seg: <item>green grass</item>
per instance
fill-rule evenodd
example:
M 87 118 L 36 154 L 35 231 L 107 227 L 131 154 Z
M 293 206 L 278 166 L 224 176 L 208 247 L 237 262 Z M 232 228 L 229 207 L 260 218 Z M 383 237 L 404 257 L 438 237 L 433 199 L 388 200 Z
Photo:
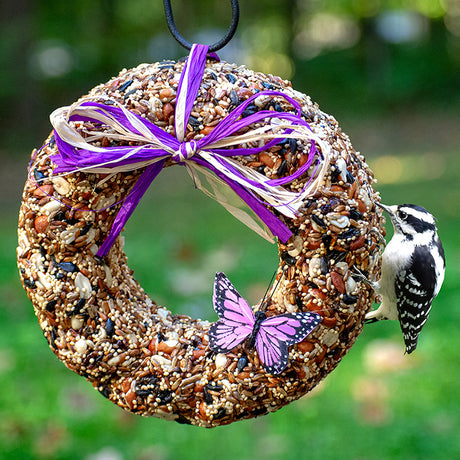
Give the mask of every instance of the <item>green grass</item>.
M 443 157 L 448 166 L 437 180 L 420 179 L 403 184 L 379 185 L 384 203 L 415 202 L 423 205 L 437 215 L 448 262 L 445 284 L 437 300 L 414 355 L 402 357 L 402 364 L 386 370 L 377 370 L 368 362 L 369 350 L 382 340 L 382 349 L 397 345 L 397 363 L 404 351 L 398 323 L 368 325 L 339 367 L 310 395 L 272 415 L 209 430 L 127 414 L 99 395 L 85 380 L 66 369 L 51 353 L 35 319 L 32 308 L 19 283 L 15 261 L 17 213 L 5 213 L 0 224 L 0 457 L 5 459 L 68 458 L 82 459 L 101 458 L 103 453 L 114 459 L 264 459 L 451 459 L 460 458 L 460 417 L 459 310 L 460 248 L 458 205 L 460 200 L 457 175 L 460 165 L 458 155 L 445 153 Z M 126 248 L 134 275 L 152 297 L 174 311 L 213 319 L 211 288 L 215 271 L 224 270 L 243 294 L 253 302 L 267 284 L 276 265 L 276 249 L 247 230 L 217 205 L 194 190 L 185 172 L 169 171 L 160 176 L 128 224 L 126 232 Z M 187 283 L 198 271 L 201 282 L 191 283 L 193 293 L 185 289 Z M 413 154 L 413 170 L 421 167 Z

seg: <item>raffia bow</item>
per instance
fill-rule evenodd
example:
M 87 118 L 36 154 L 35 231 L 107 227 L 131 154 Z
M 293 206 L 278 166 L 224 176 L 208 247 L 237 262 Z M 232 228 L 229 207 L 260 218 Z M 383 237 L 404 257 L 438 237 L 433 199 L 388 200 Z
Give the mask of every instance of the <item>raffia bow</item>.
M 301 109 L 299 103 L 284 93 L 276 91 L 263 91 L 250 97 L 231 112 L 216 125 L 212 132 L 198 140 L 184 141 L 187 123 L 201 83 L 206 63 L 207 46 L 194 45 L 187 60 L 178 85 L 175 116 L 176 138 L 144 118 L 133 113 L 114 101 L 107 99 L 104 104 L 86 100 L 56 110 L 50 115 L 59 154 L 51 156 L 56 165 L 55 174 L 73 173 L 79 171 L 111 174 L 145 168 L 120 208 L 108 237 L 99 249 L 97 256 L 105 256 L 151 183 L 163 168 L 167 160 L 186 165 L 197 186 L 215 199 L 240 220 L 266 238 L 272 240 L 270 233 L 285 242 L 292 234 L 288 227 L 266 207 L 271 206 L 286 217 L 294 218 L 306 198 L 314 193 L 322 183 L 329 162 L 330 148 L 311 129 L 301 117 Z M 307 162 L 290 176 L 272 180 L 232 159 L 232 156 L 253 155 L 269 149 L 287 137 L 311 143 Z M 291 105 L 296 113 L 261 110 L 242 119 L 244 109 L 260 96 L 281 97 Z M 255 221 L 237 207 L 233 206 L 219 190 L 218 183 L 225 183 L 248 205 L 269 231 L 261 232 Z M 302 190 L 298 193 L 287 190 L 284 185 L 306 174 L 316 160 L 316 169 Z M 84 138 L 76 129 L 75 123 L 89 121 L 104 127 L 100 132 L 93 131 Z M 100 147 L 94 144 L 104 138 L 117 142 L 130 142 L 128 146 L 119 146 Z M 199 173 L 204 174 L 211 186 L 212 191 L 204 187 L 199 178 Z M 242 128 L 251 128 L 243 134 L 238 134 Z M 256 143 L 259 147 L 240 147 Z M 318 144 L 321 149 L 321 153 L 316 149 Z

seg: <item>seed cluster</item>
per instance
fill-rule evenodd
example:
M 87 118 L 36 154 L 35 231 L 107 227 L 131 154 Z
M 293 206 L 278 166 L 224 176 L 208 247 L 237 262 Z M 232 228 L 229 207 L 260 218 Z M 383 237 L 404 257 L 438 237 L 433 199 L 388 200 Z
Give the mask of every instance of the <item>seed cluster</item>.
M 34 151 L 19 217 L 18 265 L 24 287 L 33 304 L 42 330 L 52 350 L 66 366 L 89 380 L 98 391 L 122 408 L 139 414 L 207 427 L 217 426 L 275 411 L 309 391 L 334 368 L 349 349 L 362 329 L 364 316 L 373 302 L 373 291 L 355 276 L 355 266 L 373 281 L 380 271 L 380 251 L 378 233 L 384 234 L 383 221 L 372 203 L 380 198 L 372 188 L 373 176 L 362 156 L 355 151 L 333 117 L 320 111 L 308 97 L 296 91 L 283 79 L 210 59 L 187 128 L 186 140 L 197 139 L 210 133 L 218 122 L 243 101 L 254 94 L 267 89 L 281 91 L 298 101 L 302 107 L 302 115 L 316 134 L 331 146 L 332 160 L 321 191 L 306 201 L 297 219 L 284 219 L 294 235 L 287 244 L 279 243 L 280 269 L 285 275 L 273 295 L 266 314 L 312 310 L 322 316 L 322 323 L 306 340 L 291 347 L 288 368 L 280 375 L 265 374 L 256 352 L 246 354 L 241 345 L 228 354 L 215 354 L 208 347 L 208 322 L 173 314 L 151 300 L 133 277 L 123 250 L 123 237 L 119 238 L 104 261 L 94 256 L 106 237 L 122 201 L 137 180 L 140 171 L 114 175 L 76 173 L 65 176 L 53 175 L 54 165 L 49 157 L 57 152 L 52 134 L 40 151 Z M 166 61 L 123 71 L 107 83 L 96 87 L 88 94 L 93 101 L 111 104 L 115 101 L 173 134 L 176 91 L 183 63 Z M 235 160 L 273 179 L 289 175 L 306 163 L 310 143 L 287 140 L 264 152 Z M 281 98 L 261 96 L 245 110 L 244 117 L 259 110 L 292 111 L 292 107 Z M 301 190 L 313 171 L 313 166 L 307 174 L 288 185 L 290 191 Z M 96 128 L 91 122 L 76 125 L 81 134 L 88 137 Z M 106 147 L 110 142 L 104 138 L 99 144 Z

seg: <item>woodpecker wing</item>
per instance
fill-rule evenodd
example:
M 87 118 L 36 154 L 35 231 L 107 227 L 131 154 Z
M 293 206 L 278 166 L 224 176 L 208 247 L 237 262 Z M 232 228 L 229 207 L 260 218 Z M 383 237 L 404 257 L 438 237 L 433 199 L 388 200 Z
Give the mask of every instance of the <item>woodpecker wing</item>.
M 395 283 L 395 290 L 398 296 L 397 301 L 399 320 L 404 337 L 406 348 L 406 352 L 410 353 L 415 350 L 420 332 L 428 317 L 431 307 L 432 302 L 437 293 L 435 289 L 437 288 L 437 267 L 433 256 L 424 249 L 420 247 L 416 247 L 409 263 L 405 270 L 402 270 L 396 278 Z

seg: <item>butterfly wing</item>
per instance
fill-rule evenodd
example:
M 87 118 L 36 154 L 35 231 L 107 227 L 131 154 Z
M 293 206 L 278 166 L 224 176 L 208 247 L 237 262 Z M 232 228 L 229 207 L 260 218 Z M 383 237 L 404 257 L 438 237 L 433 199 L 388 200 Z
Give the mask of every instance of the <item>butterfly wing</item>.
M 278 374 L 282 372 L 286 367 L 288 363 L 288 347 L 301 341 L 315 329 L 321 321 L 321 316 L 315 313 L 301 313 L 299 312 L 269 317 L 262 322 L 257 336 L 255 345 L 260 358 L 267 373 Z
M 226 276 L 222 273 L 216 273 L 214 287 L 213 302 L 214 308 L 220 319 L 211 325 L 209 332 L 209 346 L 214 351 L 225 353 L 231 350 L 244 341 L 252 332 L 255 322 L 254 313 L 244 298 L 242 298 Z
M 288 347 L 286 343 L 278 339 L 273 335 L 261 328 L 257 336 L 255 345 L 260 359 L 266 372 L 270 374 L 279 374 L 285 369 L 288 363 Z

